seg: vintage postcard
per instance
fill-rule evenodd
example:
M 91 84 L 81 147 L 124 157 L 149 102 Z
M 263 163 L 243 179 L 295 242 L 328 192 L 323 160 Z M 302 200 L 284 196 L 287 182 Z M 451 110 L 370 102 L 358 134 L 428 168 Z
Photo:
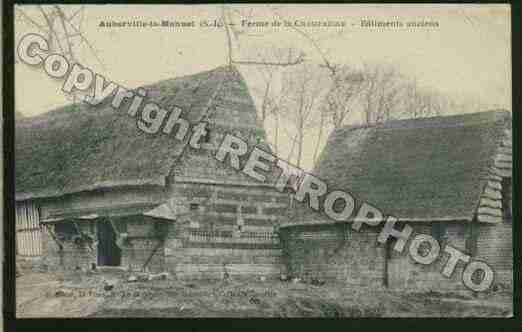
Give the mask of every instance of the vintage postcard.
M 513 317 L 511 16 L 510 5 L 247 4 L 202 5 L 14 5 L 16 284 L 16 318 L 181 317 Z

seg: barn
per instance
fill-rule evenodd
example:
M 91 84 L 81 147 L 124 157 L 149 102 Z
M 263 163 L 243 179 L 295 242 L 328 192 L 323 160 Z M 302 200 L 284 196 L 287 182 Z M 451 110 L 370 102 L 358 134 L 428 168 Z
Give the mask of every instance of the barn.
M 357 127 L 349 126 L 333 131 L 313 173 L 329 184 L 329 190 L 339 189 L 352 193 L 359 202 L 365 201 L 400 220 L 398 230 L 406 223 L 412 227 L 414 232 L 433 236 L 443 245 L 447 244 L 477 259 L 487 262 L 496 273 L 492 290 L 513 290 L 513 264 L 511 198 L 512 194 L 512 157 L 511 114 L 506 111 L 489 111 L 479 113 L 393 121 L 383 124 Z M 348 223 L 335 223 L 323 215 L 300 206 L 290 221 L 281 225 L 281 237 L 289 273 L 305 279 L 313 278 L 338 281 L 351 285 L 417 290 L 452 291 L 466 290 L 461 281 L 463 263 L 458 264 L 450 279 L 440 273 L 449 256 L 444 254 L 432 265 L 423 265 L 414 261 L 405 249 L 401 254 L 391 250 L 393 243 L 378 245 L 377 238 L 380 228 L 365 225 L 359 232 L 353 231 Z
M 167 271 L 181 278 L 221 278 L 225 275 L 250 276 L 273 276 L 282 273 L 280 241 L 274 228 L 280 221 L 289 204 L 288 195 L 277 192 L 272 185 L 261 184 L 239 172 L 220 164 L 212 155 L 226 133 L 232 133 L 254 144 L 264 144 L 264 130 L 257 121 L 255 106 L 242 76 L 235 67 L 226 66 L 193 75 L 165 80 L 143 87 L 147 92 L 147 99 L 169 110 L 175 106 L 183 110 L 182 116 L 193 124 L 203 120 L 208 123 L 209 133 L 203 138 L 202 149 L 195 150 L 187 144 L 187 140 L 177 140 L 171 135 L 153 135 L 142 132 L 136 127 L 136 119 L 126 115 L 131 101 L 116 111 L 106 102 L 96 106 L 73 104 L 33 117 L 24 118 L 16 123 L 15 153 L 16 163 L 16 194 L 17 256 L 36 259 L 39 265 L 48 270 L 84 270 L 107 266 L 119 267 L 132 271 Z

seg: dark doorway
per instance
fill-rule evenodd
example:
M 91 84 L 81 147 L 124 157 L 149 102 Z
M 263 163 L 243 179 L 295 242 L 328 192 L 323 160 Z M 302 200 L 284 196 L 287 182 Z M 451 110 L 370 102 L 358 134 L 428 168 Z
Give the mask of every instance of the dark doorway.
M 108 220 L 99 220 L 97 225 L 98 247 L 98 255 L 97 262 L 98 266 L 119 266 L 121 263 L 121 252 L 120 248 L 116 244 L 116 235 L 112 227 L 112 226 Z

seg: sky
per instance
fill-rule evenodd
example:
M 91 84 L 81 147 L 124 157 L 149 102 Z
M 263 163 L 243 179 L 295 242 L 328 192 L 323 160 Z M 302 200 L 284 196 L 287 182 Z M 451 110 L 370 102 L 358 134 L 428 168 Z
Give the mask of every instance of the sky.
M 358 66 L 365 62 L 386 62 L 395 64 L 409 75 L 417 77 L 419 84 L 432 87 L 448 95 L 478 100 L 488 108 L 503 108 L 511 110 L 511 43 L 510 9 L 508 5 L 348 5 L 317 4 L 313 5 L 282 5 L 275 8 L 280 17 L 292 22 L 297 20 L 316 21 L 328 20 L 347 23 L 344 28 L 304 28 L 326 52 L 330 61 Z M 198 27 L 202 20 L 210 22 L 220 17 L 221 6 L 208 5 L 86 5 L 82 27 L 85 35 L 92 43 L 104 65 L 100 66 L 86 48 L 79 48 L 80 62 L 109 79 L 130 88 L 182 75 L 192 74 L 226 64 L 227 54 L 226 36 L 223 29 Z M 62 82 L 50 79 L 41 68 L 33 68 L 19 62 L 15 66 L 15 108 L 26 116 L 36 115 L 70 102 L 60 90 Z M 307 40 L 285 26 L 276 28 L 248 28 L 249 36 L 240 36 L 240 47 L 234 49 L 239 58 L 249 58 L 258 48 L 273 45 L 294 46 L 305 51 L 307 61 L 321 61 L 321 56 Z M 100 21 L 113 21 L 144 20 L 196 21 L 196 28 L 100 28 Z M 437 22 L 438 27 L 396 28 L 370 28 L 361 26 L 361 20 L 410 22 L 426 21 Z M 274 21 L 274 11 L 264 5 L 238 5 L 233 8 L 252 14 L 251 21 Z M 38 31 L 26 21 L 18 20 L 15 24 L 15 38 L 16 42 L 26 33 Z M 239 66 L 249 86 L 253 91 L 260 82 L 252 69 Z M 37 20 L 40 15 L 35 6 L 23 5 L 18 8 Z M 308 157 L 304 167 L 311 168 L 311 162 Z M 361 120 L 354 116 L 350 121 L 356 123 Z

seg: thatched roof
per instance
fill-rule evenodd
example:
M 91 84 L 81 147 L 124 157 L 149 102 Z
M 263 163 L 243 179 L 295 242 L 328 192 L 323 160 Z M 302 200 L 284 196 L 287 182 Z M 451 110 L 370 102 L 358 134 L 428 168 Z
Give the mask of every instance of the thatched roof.
M 126 185 L 163 185 L 173 165 L 183 150 L 185 144 L 165 134 L 149 135 L 139 130 L 136 125 L 136 119 L 126 115 L 129 102 L 121 108 L 120 114 L 107 103 L 94 107 L 83 104 L 69 105 L 35 117 L 20 119 L 16 124 L 15 156 L 16 160 L 16 199 L 20 200 L 32 198 L 57 196 L 74 192 Z M 153 101 L 168 109 L 176 104 L 186 111 L 184 117 L 194 123 L 200 120 L 208 111 L 216 94 L 223 82 L 233 77 L 242 81 L 240 74 L 232 67 L 220 67 L 213 70 L 192 75 L 163 81 L 144 87 L 148 93 L 145 102 Z M 245 96 L 238 96 L 251 101 L 247 91 Z
M 393 215 L 403 220 L 416 221 L 433 221 L 437 220 L 460 221 L 471 221 L 476 213 L 480 198 L 489 179 L 495 156 L 507 131 L 511 129 L 511 114 L 506 111 L 489 111 L 463 115 L 392 121 L 385 124 L 363 127 L 346 127 L 333 132 L 329 139 L 314 173 L 329 184 L 329 190 L 336 189 L 347 190 L 355 196 L 356 200 L 370 203 L 387 215 Z M 315 213 L 305 213 L 298 216 L 294 222 L 307 224 L 321 221 Z

